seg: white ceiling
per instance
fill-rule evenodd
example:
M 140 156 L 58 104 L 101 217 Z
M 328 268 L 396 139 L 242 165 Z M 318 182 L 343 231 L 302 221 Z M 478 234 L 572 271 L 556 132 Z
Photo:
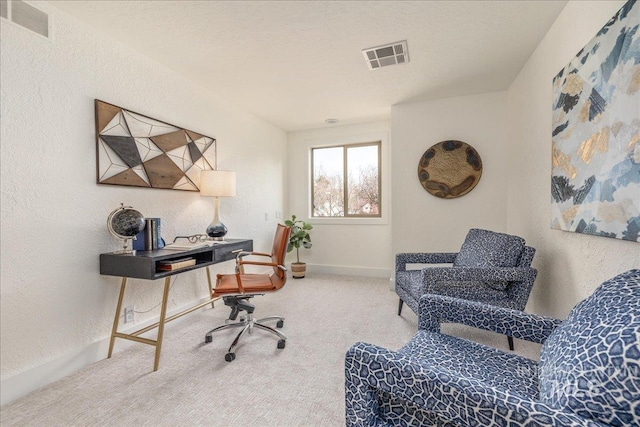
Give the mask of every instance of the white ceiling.
M 324 127 L 326 118 L 338 118 L 341 124 L 388 118 L 393 104 L 507 89 L 565 5 L 566 1 L 274 1 L 269 2 L 221 1 L 52 1 L 54 5 L 189 78 L 225 99 L 286 130 L 297 130 Z M 410 63 L 369 71 L 361 52 L 363 49 L 407 39 Z

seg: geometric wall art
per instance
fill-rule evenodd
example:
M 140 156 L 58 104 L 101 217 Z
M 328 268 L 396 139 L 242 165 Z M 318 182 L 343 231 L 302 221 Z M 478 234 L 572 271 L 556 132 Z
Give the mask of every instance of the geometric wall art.
M 97 147 L 97 183 L 103 184 L 119 185 L 191 191 L 199 191 L 200 174 L 204 170 L 214 170 L 216 163 L 216 139 L 168 124 L 96 99 L 95 104 L 95 111 Z
M 629 0 L 576 56 L 553 78 L 552 133 L 551 221 L 551 227 L 555 229 L 638 242 L 640 234 L 640 6 L 636 0 Z

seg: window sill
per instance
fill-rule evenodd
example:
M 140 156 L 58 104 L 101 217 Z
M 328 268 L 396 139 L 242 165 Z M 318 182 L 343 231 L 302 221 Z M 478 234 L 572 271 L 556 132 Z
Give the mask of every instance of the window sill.
M 318 217 L 311 217 L 306 221 L 313 225 L 388 225 L 389 223 L 386 217 L 382 217 L 370 218 L 356 218 L 334 217 L 326 217 L 322 218 Z

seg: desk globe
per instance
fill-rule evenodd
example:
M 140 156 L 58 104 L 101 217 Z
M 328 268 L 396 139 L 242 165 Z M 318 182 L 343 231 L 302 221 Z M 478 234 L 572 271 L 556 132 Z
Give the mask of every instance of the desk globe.
M 134 254 L 136 250 L 128 249 L 128 242 L 134 239 L 137 234 L 144 230 L 145 226 L 145 220 L 143 215 L 138 211 L 129 206 L 124 206 L 122 202 L 120 207 L 111 212 L 107 221 L 107 226 L 111 234 L 120 239 L 123 240 L 123 249 L 116 253 L 129 254 Z

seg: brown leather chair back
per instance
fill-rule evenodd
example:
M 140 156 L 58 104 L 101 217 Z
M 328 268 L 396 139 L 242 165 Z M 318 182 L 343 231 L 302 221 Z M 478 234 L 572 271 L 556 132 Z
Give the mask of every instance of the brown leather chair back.
M 271 257 L 274 264 L 285 266 L 285 257 L 287 252 L 287 248 L 292 228 L 278 223 L 274 238 Z M 279 268 L 274 267 L 274 273 L 271 278 L 272 282 L 277 285 L 278 288 L 282 286 L 286 280 L 286 272 Z

